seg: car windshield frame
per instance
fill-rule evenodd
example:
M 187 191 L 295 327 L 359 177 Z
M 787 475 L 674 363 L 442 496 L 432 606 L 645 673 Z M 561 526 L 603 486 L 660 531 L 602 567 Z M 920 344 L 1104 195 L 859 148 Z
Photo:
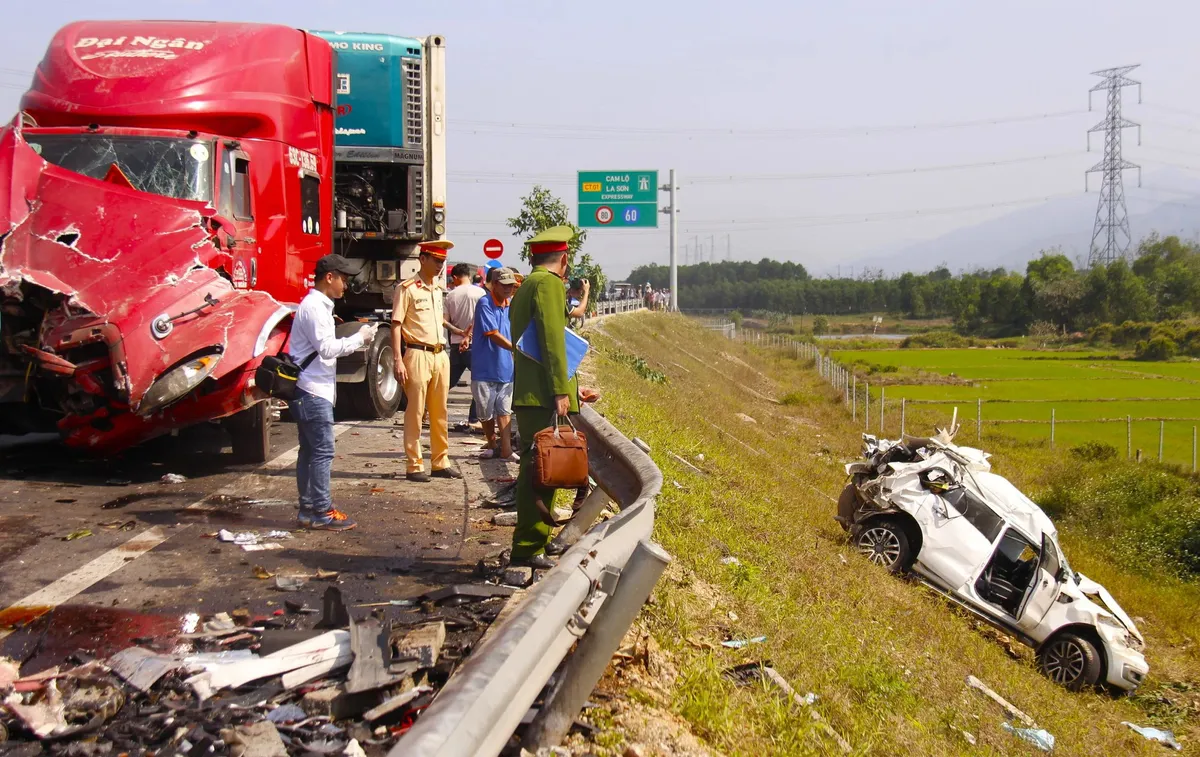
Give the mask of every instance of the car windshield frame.
M 105 180 L 114 164 L 136 190 L 180 200 L 212 203 L 214 193 L 214 143 L 210 140 L 173 137 L 93 133 L 27 133 L 26 142 L 47 162 L 93 179 Z

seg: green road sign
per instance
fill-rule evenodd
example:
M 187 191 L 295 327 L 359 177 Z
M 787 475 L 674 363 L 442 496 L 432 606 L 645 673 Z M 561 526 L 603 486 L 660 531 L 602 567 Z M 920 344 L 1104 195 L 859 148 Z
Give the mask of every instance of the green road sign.
M 657 227 L 658 213 L 658 183 L 656 170 L 643 171 L 579 171 L 578 176 L 578 226 L 588 228 L 621 227 Z

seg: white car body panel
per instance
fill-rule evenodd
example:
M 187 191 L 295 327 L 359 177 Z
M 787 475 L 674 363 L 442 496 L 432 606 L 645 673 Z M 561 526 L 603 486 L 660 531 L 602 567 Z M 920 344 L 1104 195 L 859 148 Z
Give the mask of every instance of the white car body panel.
M 1020 636 L 1036 648 L 1066 626 L 1081 625 L 1094 629 L 1102 643 L 1107 683 L 1124 690 L 1135 690 L 1149 670 L 1141 651 L 1145 642 L 1134 623 L 1104 587 L 1068 569 L 1062 581 L 1045 568 L 1043 538 L 1050 542 L 1063 566 L 1067 564 L 1058 541 L 1056 528 L 1040 507 L 1003 477 L 991 472 L 987 453 L 973 448 L 956 446 L 943 439 L 930 439 L 923 448 L 924 459 L 912 463 L 888 462 L 879 470 L 869 461 L 846 465 L 848 475 L 880 474 L 859 487 L 860 495 L 872 504 L 857 511 L 856 524 L 880 512 L 906 512 L 920 526 L 922 542 L 912 569 L 959 602 L 991 622 Z M 1038 556 L 1037 570 L 1016 616 L 976 593 L 976 581 L 993 561 L 993 557 L 1008 528 L 1033 545 Z M 936 469 L 945 470 L 953 481 L 984 502 L 1005 524 L 992 543 L 967 517 L 922 483 L 921 474 Z M 873 445 L 884 451 L 899 443 L 864 436 L 870 456 Z M 994 583 L 982 585 L 994 594 Z M 1019 564 L 1030 566 L 1028 557 Z

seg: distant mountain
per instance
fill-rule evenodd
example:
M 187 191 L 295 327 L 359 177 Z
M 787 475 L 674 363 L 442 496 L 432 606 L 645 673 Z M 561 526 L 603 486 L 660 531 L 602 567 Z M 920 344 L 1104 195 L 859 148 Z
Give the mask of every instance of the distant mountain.
M 1058 199 L 1012 212 L 1002 217 L 952 231 L 940 237 L 912 244 L 898 250 L 884 251 L 853 261 L 856 267 L 882 268 L 888 274 L 929 271 L 944 263 L 954 272 L 1003 267 L 1022 273 L 1028 260 L 1038 257 L 1041 251 L 1057 247 L 1078 264 L 1086 263 L 1099 194 L 1094 190 L 1086 194 Z M 1200 238 L 1200 180 L 1176 170 L 1166 170 L 1145 175 L 1143 191 L 1133 183 L 1126 183 L 1133 247 L 1152 232 L 1192 239 Z

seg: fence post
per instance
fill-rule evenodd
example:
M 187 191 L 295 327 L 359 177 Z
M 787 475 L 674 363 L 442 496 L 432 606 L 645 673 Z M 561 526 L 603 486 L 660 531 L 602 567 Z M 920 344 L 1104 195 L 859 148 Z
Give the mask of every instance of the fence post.
M 879 430 L 881 437 L 883 436 L 885 427 L 885 397 L 886 387 L 881 385 L 881 392 L 879 412 Z
M 900 434 L 901 440 L 906 434 L 906 398 L 901 398 L 901 417 L 900 426 L 901 424 Z
M 1132 458 L 1132 423 L 1131 416 L 1127 415 L 1127 460 Z
M 982 399 L 977 397 L 977 441 L 981 441 L 982 435 L 982 424 L 981 426 L 982 418 L 981 419 L 982 412 Z
M 1197 430 L 1196 426 L 1193 426 L 1192 451 L 1192 474 L 1196 473 L 1197 467 Z
M 865 412 L 864 411 L 865 419 L 865 424 L 864 428 L 868 433 L 870 430 L 870 418 L 869 411 L 870 407 L 869 388 L 869 382 L 864 382 L 865 384 L 864 394 L 865 400 L 864 404 Z
M 1160 429 L 1158 449 L 1158 462 L 1163 462 L 1163 449 L 1165 422 L 1166 421 L 1160 420 Z
M 1055 420 L 1056 416 L 1054 407 L 1051 409 L 1050 430 L 1050 448 L 1053 449 L 1055 448 Z
M 852 418 L 852 422 L 856 422 L 857 410 L 857 379 L 856 374 L 852 374 L 851 387 L 851 398 Z

